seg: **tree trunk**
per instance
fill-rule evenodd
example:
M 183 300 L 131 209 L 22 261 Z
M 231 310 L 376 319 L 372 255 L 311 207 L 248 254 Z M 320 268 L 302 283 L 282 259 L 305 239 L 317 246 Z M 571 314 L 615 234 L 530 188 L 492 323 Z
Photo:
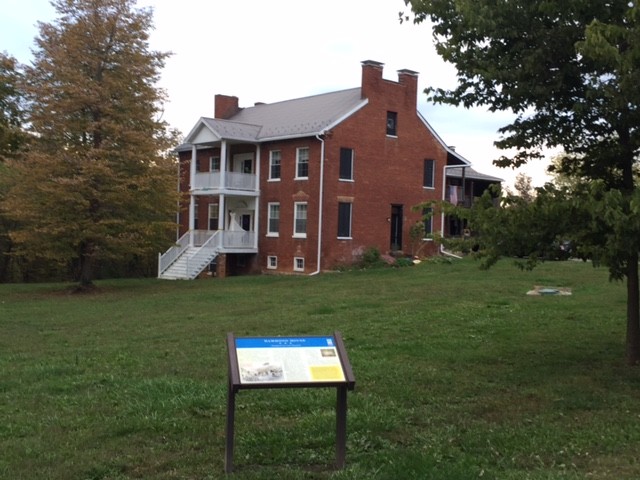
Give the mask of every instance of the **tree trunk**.
M 627 320 L 626 343 L 626 358 L 628 365 L 636 365 L 640 364 L 640 297 L 638 268 L 638 253 L 635 252 L 629 256 L 627 268 Z
M 80 249 L 80 262 L 79 285 L 79 290 L 87 289 L 93 287 L 93 271 L 94 249 L 94 245 L 91 243 L 83 243 Z

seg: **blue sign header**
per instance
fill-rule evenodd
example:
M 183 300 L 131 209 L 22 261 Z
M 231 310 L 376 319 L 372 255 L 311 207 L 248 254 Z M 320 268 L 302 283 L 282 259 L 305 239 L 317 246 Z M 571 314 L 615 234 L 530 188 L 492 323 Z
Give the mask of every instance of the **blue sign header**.
M 243 338 L 235 338 L 236 348 L 285 348 L 308 347 L 335 347 L 335 341 L 332 336 L 318 337 L 265 337 Z

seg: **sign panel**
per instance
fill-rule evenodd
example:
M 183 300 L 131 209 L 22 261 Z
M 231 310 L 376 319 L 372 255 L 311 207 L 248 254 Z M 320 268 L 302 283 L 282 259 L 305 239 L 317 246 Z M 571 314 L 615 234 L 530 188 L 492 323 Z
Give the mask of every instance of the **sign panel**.
M 314 336 L 312 337 L 269 337 L 235 338 L 235 349 L 237 356 L 240 383 L 245 385 L 254 384 L 301 383 L 344 382 L 346 379 L 335 338 L 331 336 Z

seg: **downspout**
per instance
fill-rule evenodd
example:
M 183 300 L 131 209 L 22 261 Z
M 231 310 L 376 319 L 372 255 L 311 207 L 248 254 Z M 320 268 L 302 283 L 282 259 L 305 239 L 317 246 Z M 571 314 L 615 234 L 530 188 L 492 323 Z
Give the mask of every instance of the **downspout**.
M 446 201 L 446 177 L 447 169 L 454 168 L 465 168 L 464 166 L 452 165 L 445 165 L 443 168 L 443 190 L 442 188 L 443 194 L 443 201 Z M 440 249 L 440 253 L 444 255 L 459 259 L 463 258 L 459 256 L 445 250 L 444 246 L 441 242 Z M 441 214 L 441 237 L 444 238 L 445 216 L 444 211 Z
M 320 167 L 319 199 L 318 216 L 318 232 L 317 255 L 317 270 L 308 275 L 313 276 L 321 272 L 321 256 L 322 238 L 323 216 L 323 199 L 324 177 L 325 144 L 324 140 L 321 136 L 325 133 L 323 132 L 315 136 L 321 142 Z
M 177 186 L 176 184 L 178 198 L 177 199 L 176 208 L 177 206 L 176 217 L 176 243 L 180 236 L 180 222 L 181 218 L 180 214 L 183 204 L 181 201 L 181 164 L 179 155 L 178 153 L 177 172 Z

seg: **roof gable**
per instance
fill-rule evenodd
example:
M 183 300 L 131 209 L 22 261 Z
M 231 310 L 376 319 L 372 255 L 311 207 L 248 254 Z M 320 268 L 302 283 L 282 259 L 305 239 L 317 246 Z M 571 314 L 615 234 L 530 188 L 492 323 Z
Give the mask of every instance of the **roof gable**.
M 194 144 L 202 144 L 215 142 L 220 140 L 222 138 L 205 123 L 204 124 L 202 117 L 185 138 L 185 143 Z
M 249 125 L 231 121 L 201 117 L 198 122 L 185 139 L 185 143 L 192 144 L 204 144 L 216 142 L 222 139 L 249 142 L 256 142 L 260 131 L 261 127 L 257 125 Z

